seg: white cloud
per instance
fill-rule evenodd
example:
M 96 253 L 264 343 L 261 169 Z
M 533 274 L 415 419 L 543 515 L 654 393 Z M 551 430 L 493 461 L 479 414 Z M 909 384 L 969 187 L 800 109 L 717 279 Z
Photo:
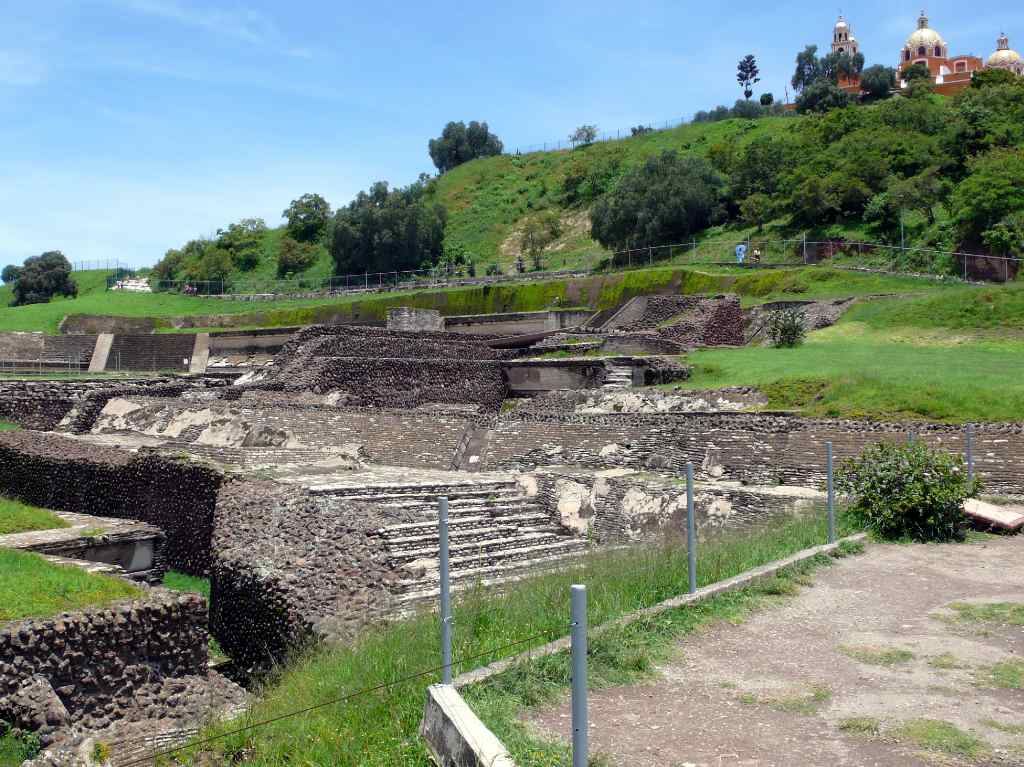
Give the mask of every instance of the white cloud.
M 273 20 L 265 14 L 242 6 L 229 9 L 209 7 L 190 7 L 173 0 L 116 0 L 120 6 L 130 11 L 155 17 L 204 30 L 220 36 L 231 38 L 257 47 L 272 49 L 283 55 L 299 58 L 313 58 L 316 54 L 313 49 L 288 43 Z

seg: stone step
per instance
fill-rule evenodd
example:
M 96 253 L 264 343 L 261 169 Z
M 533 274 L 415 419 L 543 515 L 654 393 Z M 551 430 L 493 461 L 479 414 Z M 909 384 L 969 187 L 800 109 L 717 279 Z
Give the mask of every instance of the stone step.
M 501 551 L 478 555 L 453 557 L 450 564 L 452 582 L 475 578 L 510 568 L 516 562 L 547 557 L 569 556 L 582 553 L 587 547 L 587 540 L 579 538 L 565 538 L 559 540 L 531 545 L 507 548 Z M 397 592 L 402 593 L 412 589 L 429 588 L 440 581 L 437 569 L 430 569 L 422 578 L 412 578 L 400 580 L 397 585 Z
M 452 590 L 457 592 L 478 584 L 488 587 L 511 583 L 535 576 L 559 570 L 572 565 L 573 560 L 585 553 L 585 546 L 576 550 L 570 550 L 533 558 L 512 561 L 491 567 L 472 570 L 465 570 L 457 574 L 452 573 Z M 436 601 L 439 597 L 440 588 L 436 577 L 430 582 L 426 578 L 414 583 L 410 582 L 407 589 L 396 595 L 396 603 L 401 606 L 410 607 L 416 604 L 429 601 Z
M 525 499 L 518 499 L 513 502 L 499 502 L 487 503 L 477 502 L 471 505 L 449 505 L 449 518 L 455 518 L 459 516 L 487 514 L 496 517 L 521 512 L 533 512 L 540 508 L 539 504 Z M 380 505 L 384 509 L 414 513 L 420 516 L 434 518 L 439 517 L 439 507 L 435 504 L 412 504 L 390 503 Z
M 463 499 L 484 498 L 511 494 L 518 491 L 518 487 L 514 482 L 509 484 L 459 487 L 446 486 L 428 487 L 353 487 L 341 485 L 316 485 L 309 487 L 312 494 L 327 494 L 354 500 L 378 501 L 395 500 L 409 500 L 418 499 L 424 501 L 435 502 L 440 496 L 447 496 L 450 502 Z
M 551 521 L 551 517 L 544 513 L 525 513 L 496 517 L 486 514 L 449 518 L 449 528 L 451 532 L 483 525 L 507 524 L 521 526 L 533 526 L 542 525 Z M 436 534 L 438 530 L 438 525 L 436 521 L 414 523 L 405 523 L 381 528 L 378 532 L 382 537 L 389 541 L 406 536 L 421 534 Z
M 472 540 L 484 540 L 513 535 L 524 529 L 522 525 L 512 524 L 490 524 L 483 526 L 477 526 L 449 529 L 449 541 L 453 544 L 461 541 Z M 429 548 L 437 556 L 439 536 L 436 526 L 432 526 L 427 531 L 423 531 L 418 534 L 392 537 L 385 537 L 385 543 L 389 552 L 403 551 L 409 548 Z M 535 528 L 529 528 L 530 532 Z
M 508 551 L 514 551 L 522 548 L 554 543 L 564 539 L 556 530 L 549 528 L 548 530 L 526 531 L 514 530 L 510 536 L 492 535 L 481 540 L 451 541 L 450 550 L 450 561 L 452 570 L 475 563 L 479 559 L 493 558 Z M 388 551 L 389 561 L 397 566 L 423 559 L 436 561 L 439 553 L 438 544 L 434 544 L 400 551 Z

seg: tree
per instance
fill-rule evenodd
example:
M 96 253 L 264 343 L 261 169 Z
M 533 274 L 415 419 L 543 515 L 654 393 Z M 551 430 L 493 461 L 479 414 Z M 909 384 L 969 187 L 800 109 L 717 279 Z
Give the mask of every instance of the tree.
M 37 256 L 27 258 L 13 287 L 13 306 L 48 302 L 54 295 L 61 295 L 74 298 L 77 294 L 77 286 L 71 278 L 71 264 L 60 251 L 50 251 Z
M 737 68 L 737 81 L 743 92 L 745 99 L 749 100 L 753 94 L 753 86 L 760 81 L 759 74 L 759 69 L 757 65 L 755 56 L 752 54 L 747 54 L 744 58 L 739 61 Z
M 604 246 L 616 249 L 653 246 L 680 241 L 706 228 L 721 217 L 721 203 L 724 181 L 704 158 L 678 155 L 675 151 L 667 151 L 658 156 L 652 157 L 623 177 L 616 187 L 598 201 L 592 213 L 591 235 Z
M 330 205 L 323 197 L 317 194 L 306 194 L 293 201 L 281 215 L 287 219 L 287 227 L 288 235 L 300 242 L 315 242 L 321 240 L 325 234 L 331 211 Z
M 1024 212 L 1009 215 L 999 222 L 982 233 L 983 242 L 992 249 L 995 254 L 1007 257 L 1018 257 L 1024 254 Z
M 598 134 L 598 130 L 596 125 L 581 125 L 569 136 L 569 140 L 574 146 L 586 146 L 593 143 L 596 139 Z
M 772 198 L 762 193 L 755 193 L 744 199 L 740 204 L 740 217 L 747 226 L 756 226 L 759 233 L 763 230 L 763 225 L 775 217 L 775 206 Z
M 290 237 L 286 236 L 281 239 L 277 259 L 277 273 L 278 277 L 297 274 L 305 271 L 316 262 L 316 247 L 310 243 L 301 243 Z
M 976 89 L 982 89 L 1007 85 L 1022 85 L 1022 80 L 1019 76 L 1008 70 L 999 68 L 986 68 L 973 73 L 970 87 Z
M 421 175 L 420 179 L 407 187 L 390 189 L 386 182 L 377 182 L 364 192 L 360 192 L 348 206 L 339 209 L 334 217 L 329 249 L 337 274 L 410 270 L 418 268 L 425 263 L 434 264 L 441 258 L 447 217 L 445 208 L 433 200 L 426 190 L 429 178 Z
M 765 108 L 753 101 L 740 99 L 736 101 L 732 111 L 733 117 L 744 119 L 757 119 L 764 116 L 765 112 Z
M 881 65 L 876 65 L 866 68 L 861 75 L 860 84 L 864 94 L 863 98 L 867 101 L 876 101 L 888 98 L 896 86 L 896 74 L 895 69 Z
M 997 227 L 1011 217 L 1018 216 L 1024 213 L 1024 185 L 1019 182 L 1024 176 L 1024 149 L 995 149 L 969 162 L 969 174 L 952 193 L 949 206 L 962 242 L 973 243 L 983 240 L 985 233 Z M 989 235 L 990 239 L 998 235 Z
M 790 83 L 798 95 L 816 81 L 822 77 L 822 70 L 821 63 L 817 55 L 817 45 L 809 45 L 796 56 L 796 68 Z
M 468 126 L 461 122 L 448 122 L 439 138 L 431 139 L 428 145 L 429 154 L 434 164 L 442 174 L 457 166 L 474 159 L 502 154 L 503 144 L 497 136 L 491 133 L 487 122 L 471 121 Z
M 892 201 L 900 211 L 918 211 L 927 216 L 930 224 L 934 224 L 936 220 L 934 210 L 935 206 L 946 196 L 946 186 L 941 176 L 941 167 L 933 166 L 916 175 L 905 179 L 894 178 L 888 185 L 887 191 Z
M 797 100 L 797 111 L 801 113 L 823 113 L 848 106 L 849 102 L 848 94 L 826 79 L 819 79 L 803 90 Z
M 561 235 L 561 223 L 557 215 L 549 210 L 539 216 L 531 219 L 525 225 L 521 240 L 523 250 L 530 256 L 535 271 L 540 271 L 543 267 L 541 257 L 544 249 Z
M 771 107 L 775 103 L 773 93 L 768 92 L 761 95 L 759 100 L 761 105 L 765 107 Z
M 835 62 L 835 70 L 837 74 L 842 76 L 851 81 L 859 77 L 864 70 L 865 58 L 861 52 L 851 55 L 845 52 L 837 55 Z
M 653 128 L 651 126 L 640 125 L 631 127 L 631 136 L 634 137 L 646 135 L 653 132 Z
M 262 218 L 247 218 L 229 225 L 227 229 L 218 229 L 216 244 L 230 253 L 235 264 L 241 271 L 250 271 L 258 265 L 263 236 L 268 229 Z
M 932 80 L 931 75 L 926 63 L 917 62 L 904 69 L 902 73 L 903 79 L 907 81 L 908 83 L 916 79 L 923 79 Z
M 4 267 L 0 274 L 0 278 L 5 284 L 13 282 L 17 280 L 21 272 L 21 268 L 12 264 Z

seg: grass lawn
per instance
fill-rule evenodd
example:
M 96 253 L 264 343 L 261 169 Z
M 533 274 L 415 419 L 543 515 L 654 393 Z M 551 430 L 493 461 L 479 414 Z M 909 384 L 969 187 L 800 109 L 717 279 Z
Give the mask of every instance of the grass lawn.
M 0 621 L 16 620 L 29 617 L 48 617 L 62 612 L 106 604 L 112 601 L 139 597 L 142 593 L 139 588 L 119 578 L 88 573 L 75 566 L 56 565 L 35 554 L 12 550 L 0 549 Z
M 593 626 L 686 591 L 686 548 L 675 543 L 625 551 L 595 553 L 583 560 L 581 569 L 542 576 L 511 587 L 505 595 L 470 593 L 456 599 L 454 658 L 468 658 L 530 638 L 529 642 L 457 667 L 456 674 L 568 633 L 570 584 L 583 583 L 589 586 L 589 617 Z M 247 765 L 313 764 L 387 766 L 426 764 L 426 753 L 417 735 L 426 687 L 441 677 L 435 674 L 393 687 L 225 738 L 215 745 L 219 757 L 244 753 Z M 439 632 L 436 616 L 427 614 L 369 632 L 356 645 L 325 648 L 295 660 L 270 681 L 246 717 L 208 729 L 201 737 L 222 733 L 438 666 Z M 592 660 L 595 679 L 622 679 L 650 668 L 651 659 L 683 631 L 721 617 L 739 617 L 755 603 L 744 595 L 734 595 L 645 624 L 620 636 L 621 642 L 596 641 Z M 699 556 L 699 582 L 706 585 L 825 541 L 824 519 L 819 515 L 766 527 L 753 534 L 705 541 Z M 569 670 L 565 655 L 550 661 L 558 676 L 543 683 L 545 688 L 559 689 Z M 759 594 L 785 593 L 793 587 L 782 579 L 765 584 Z M 506 710 L 519 704 L 510 698 Z
M 0 496 L 0 535 L 31 531 L 64 528 L 69 526 L 66 522 L 50 510 L 39 508 Z
M 18 425 L 10 422 L 0 420 L 0 431 L 16 430 L 20 428 Z
M 210 593 L 210 580 L 207 578 L 202 578 L 188 575 L 174 571 L 168 571 L 164 577 L 162 585 L 167 588 L 175 591 L 197 593 L 209 601 Z
M 882 326 L 881 313 L 872 302 L 853 308 L 838 325 L 810 334 L 805 344 L 793 349 L 757 347 L 697 351 L 686 358 L 696 367 L 686 386 L 700 388 L 739 385 L 758 385 L 769 395 L 771 409 L 793 409 L 814 416 L 890 419 L 922 419 L 950 422 L 1019 420 L 1024 412 L 1024 333 L 1013 327 L 975 332 L 927 327 Z M 887 310 L 899 319 L 899 303 L 886 300 Z

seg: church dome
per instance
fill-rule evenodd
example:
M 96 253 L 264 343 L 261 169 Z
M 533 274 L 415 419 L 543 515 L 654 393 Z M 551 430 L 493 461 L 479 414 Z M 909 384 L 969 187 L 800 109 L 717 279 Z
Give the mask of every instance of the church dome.
M 923 11 L 918 20 L 918 28 L 907 38 L 906 47 L 912 51 L 916 51 L 919 47 L 924 47 L 928 50 L 928 54 L 931 55 L 933 49 L 937 46 L 946 49 L 946 43 L 939 33 L 929 27 L 929 19 Z
M 1004 68 L 1015 69 L 1024 63 L 1024 58 L 1017 52 L 1009 48 L 1009 38 L 1004 34 L 998 38 L 997 45 L 997 50 L 987 59 L 987 66 L 997 68 Z

